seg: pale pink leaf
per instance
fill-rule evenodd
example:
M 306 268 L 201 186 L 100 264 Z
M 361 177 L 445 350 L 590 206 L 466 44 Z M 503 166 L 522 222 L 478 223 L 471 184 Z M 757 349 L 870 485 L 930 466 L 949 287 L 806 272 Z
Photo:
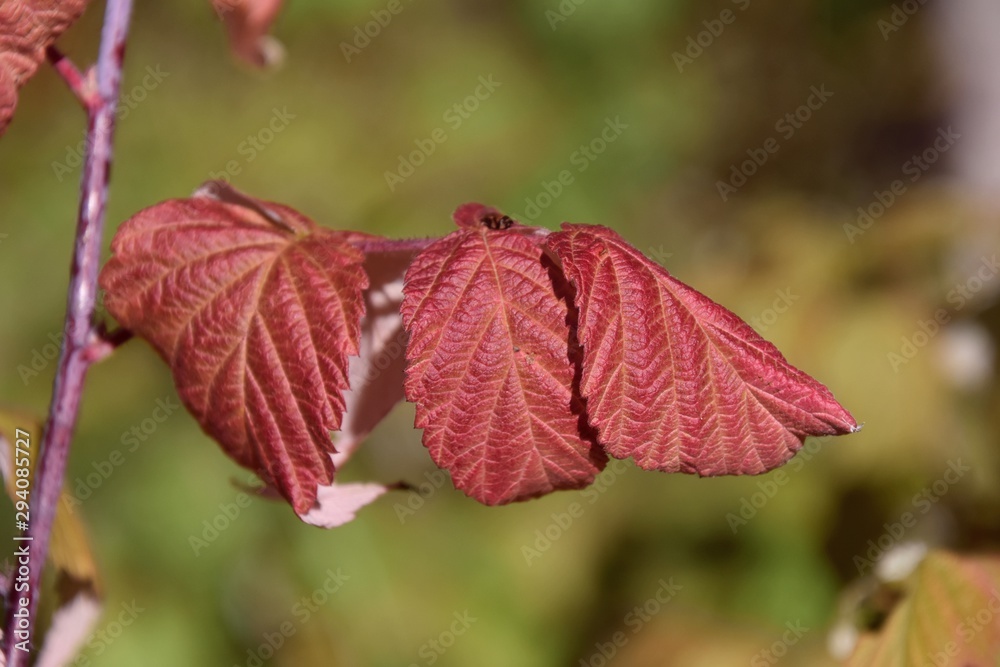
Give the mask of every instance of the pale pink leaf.
M 361 322 L 360 354 L 350 359 L 350 389 L 345 392 L 345 408 L 340 431 L 334 435 L 336 450 L 332 457 L 335 468 L 341 471 L 360 443 L 403 397 L 406 337 L 400 314 L 403 274 L 415 255 L 411 251 L 371 253 L 367 255 L 364 266 L 369 279 L 369 288 L 364 292 L 365 314 Z M 324 528 L 337 527 L 354 519 L 358 510 L 385 494 L 391 487 L 378 483 L 344 484 L 334 481 L 331 485 L 319 487 L 317 504 L 301 517 L 304 522 Z
M 354 520 L 358 511 L 391 490 L 387 486 L 375 483 L 335 483 L 331 485 L 319 487 L 316 505 L 300 516 L 304 523 L 323 528 L 333 528 L 341 526 Z
M 54 613 L 40 652 L 34 667 L 64 667 L 76 659 L 102 615 L 103 605 L 98 599 L 86 593 L 79 593 L 65 602 Z
M 350 358 L 349 380 L 351 388 L 345 392 L 345 411 L 340 431 L 337 435 L 338 445 L 334 460 L 338 468 L 345 463 L 355 448 L 404 396 L 403 387 L 406 359 L 405 355 L 407 339 L 400 312 L 403 296 L 403 276 L 416 253 L 409 251 L 369 253 L 366 257 L 364 267 L 370 285 L 364 292 L 365 314 L 361 321 L 360 355 Z

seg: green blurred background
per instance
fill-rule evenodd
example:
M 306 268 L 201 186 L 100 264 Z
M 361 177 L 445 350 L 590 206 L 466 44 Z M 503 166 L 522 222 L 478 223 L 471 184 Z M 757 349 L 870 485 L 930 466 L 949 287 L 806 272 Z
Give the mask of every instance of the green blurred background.
M 852 612 L 843 595 L 859 577 L 856 561 L 958 458 L 971 467 L 903 538 L 960 549 L 991 548 L 998 539 L 997 383 L 992 351 L 1000 326 L 993 275 L 960 306 L 948 293 L 969 283 L 997 247 L 997 189 L 982 147 L 997 146 L 988 117 L 1000 114 L 969 90 L 1000 63 L 971 59 L 967 25 L 930 3 L 889 33 L 893 2 L 822 0 L 783 3 L 677 0 L 579 1 L 552 27 L 558 2 L 410 2 L 348 63 L 341 49 L 386 1 L 291 0 L 273 30 L 288 51 L 283 68 L 262 75 L 235 64 L 207 1 L 138 2 L 123 86 L 132 105 L 118 127 L 107 239 L 122 220 L 159 200 L 183 196 L 234 161 L 234 185 L 256 196 L 288 203 L 328 226 L 401 237 L 445 234 L 457 204 L 482 200 L 523 219 L 530 200 L 542 205 L 535 223 L 554 228 L 563 220 L 610 225 L 682 279 L 751 321 L 797 365 L 825 383 L 866 428 L 859 434 L 814 444 L 778 477 L 706 479 L 642 472 L 627 463 L 599 479 L 598 493 L 567 492 L 504 508 L 484 508 L 445 484 L 421 502 L 403 492 L 383 498 L 347 526 L 327 532 L 302 524 L 283 503 L 254 500 L 196 556 L 190 542 L 234 500 L 245 477 L 180 409 L 160 424 L 150 421 L 159 400 L 176 401 L 168 369 L 144 342 L 132 342 L 91 371 L 70 463 L 68 483 L 74 490 L 118 451 L 123 461 L 80 505 L 104 576 L 108 612 L 79 665 L 253 665 L 283 626 L 294 631 L 264 664 L 358 666 L 764 665 L 790 623 L 809 630 L 779 658 L 784 665 L 832 665 L 827 633 Z M 23 91 L 16 118 L 0 146 L 0 401 L 46 412 L 54 366 L 46 347 L 61 330 L 78 192 L 83 116 L 57 77 L 45 66 Z M 342 477 L 420 483 L 435 470 L 412 425 L 413 409 L 401 405 L 372 436 Z M 59 43 L 81 66 L 93 58 L 103 7 L 98 2 Z M 385 175 L 439 126 L 448 136 L 410 177 L 390 190 Z M 914 183 L 904 166 L 951 124 L 963 137 Z M 772 136 L 780 149 L 724 202 L 717 187 Z M 906 179 L 906 191 L 861 235 L 845 232 L 895 179 Z M 775 124 L 807 101 L 814 86 L 834 93 L 790 137 Z M 482 75 L 501 84 L 456 128 L 444 114 L 474 92 Z M 599 136 L 608 118 L 628 125 L 584 171 L 576 151 Z M 939 308 L 950 322 L 901 363 L 892 361 Z M 676 58 L 727 9 L 735 19 L 679 69 Z M 268 125 L 276 109 L 294 116 L 262 151 L 242 143 Z M 347 576 L 337 591 L 306 615 L 300 602 L 321 590 L 332 573 Z M 538 196 L 567 169 L 574 181 L 549 201 Z M 126 628 L 114 626 L 123 603 L 143 609 Z M 667 604 L 649 602 L 670 578 L 680 588 Z M 542 547 L 538 531 L 559 537 L 529 562 L 525 550 Z M 747 501 L 763 504 L 745 524 L 733 523 Z M 553 528 L 574 502 L 582 508 L 568 528 Z M 156 426 L 134 449 L 128 433 Z M 143 87 L 149 67 L 163 80 Z M 14 522 L 4 513 L 0 540 Z

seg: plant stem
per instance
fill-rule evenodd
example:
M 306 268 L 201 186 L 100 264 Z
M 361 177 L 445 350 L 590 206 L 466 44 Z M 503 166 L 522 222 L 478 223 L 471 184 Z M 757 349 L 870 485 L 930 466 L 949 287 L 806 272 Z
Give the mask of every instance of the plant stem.
M 98 273 L 112 152 L 113 135 L 126 41 L 133 0 L 107 0 L 96 71 L 96 92 L 90 104 L 82 96 L 88 115 L 88 138 L 81 183 L 81 194 L 64 329 L 65 335 L 57 368 L 49 414 L 39 449 L 30 505 L 31 522 L 28 532 L 30 554 L 27 592 L 15 592 L 16 578 L 12 579 L 7 598 L 7 614 L 4 625 L 5 654 L 8 667 L 20 667 L 30 654 L 15 647 L 18 641 L 15 631 L 19 626 L 15 613 L 21 610 L 20 597 L 27 597 L 27 628 L 33 632 L 43 568 L 47 559 L 50 536 L 63 482 L 70 444 L 75 427 L 86 373 L 94 358 L 88 351 L 99 332 L 94 322 Z M 72 84 L 74 68 L 61 67 L 61 73 L 79 97 L 81 88 Z
M 439 239 L 435 238 L 387 239 L 378 238 L 354 240 L 350 243 L 367 254 L 378 253 L 409 252 L 417 252 L 425 249 Z
M 99 98 L 92 86 L 92 80 L 89 80 L 87 75 L 80 72 L 73 62 L 54 46 L 49 46 L 46 50 L 46 56 L 49 62 L 80 102 L 84 109 L 89 109 L 99 103 Z
M 96 363 L 110 356 L 119 346 L 132 339 L 134 335 L 133 332 L 120 327 L 110 332 L 105 331 L 103 327 L 98 327 L 95 331 L 89 344 L 84 352 L 84 356 L 89 360 L 91 364 Z

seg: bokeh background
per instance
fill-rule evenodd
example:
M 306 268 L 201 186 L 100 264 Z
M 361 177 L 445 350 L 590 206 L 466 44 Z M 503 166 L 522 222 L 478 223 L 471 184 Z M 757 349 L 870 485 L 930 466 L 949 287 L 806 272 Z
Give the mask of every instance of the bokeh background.
M 237 188 L 294 206 L 325 225 L 401 237 L 445 234 L 455 205 L 478 200 L 550 228 L 565 220 L 610 225 L 684 280 L 754 323 L 793 363 L 826 383 L 866 428 L 857 435 L 812 443 L 779 477 L 704 479 L 642 472 L 628 463 L 606 473 L 590 493 L 568 492 L 509 507 L 486 509 L 444 484 L 423 498 L 399 491 L 363 511 L 355 523 L 328 532 L 305 525 L 284 504 L 255 499 L 197 554 L 191 542 L 235 500 L 245 476 L 181 409 L 153 422 L 157 401 L 176 401 L 168 369 L 144 342 L 133 341 L 91 371 L 68 474 L 103 574 L 108 612 L 78 665 L 556 666 L 583 665 L 832 665 L 830 630 L 858 619 L 859 561 L 906 510 L 920 521 L 892 544 L 914 542 L 968 551 L 991 549 L 998 541 L 998 394 L 994 348 L 1000 329 L 997 267 L 1000 172 L 1000 11 L 990 0 L 939 2 L 710 0 L 402 2 L 402 10 L 347 62 L 343 47 L 388 4 L 381 0 L 291 0 L 273 30 L 286 48 L 284 67 L 262 74 L 234 63 L 208 2 L 179 0 L 138 5 L 124 81 L 128 111 L 119 124 L 107 233 L 143 206 L 184 195 L 227 168 Z M 14 123 L 0 144 L 0 400 L 45 413 L 54 369 L 50 345 L 61 329 L 78 191 L 83 115 L 55 75 L 45 67 L 24 90 Z M 344 473 L 344 478 L 424 483 L 435 470 L 412 425 L 413 409 L 402 404 L 374 434 Z M 103 6 L 99 1 L 59 43 L 79 64 L 93 59 Z M 438 127 L 448 136 L 403 183 L 387 184 L 386 175 Z M 450 109 L 475 93 L 481 76 L 501 84 L 455 125 Z M 926 505 L 914 502 L 958 460 L 971 469 Z M 599 136 L 609 118 L 628 126 L 591 161 L 577 152 Z M 248 144 L 280 112 L 288 121 L 260 151 Z M 779 148 L 755 169 L 743 164 L 771 138 Z M 564 169 L 574 179 L 557 197 L 539 197 Z M 734 171 L 755 172 L 723 198 L 718 183 L 732 180 Z M 92 488 L 87 479 L 114 457 L 122 463 Z M 127 627 L 114 625 L 124 604 L 140 610 Z M 803 113 L 814 87 L 833 94 Z M 557 526 L 574 502 L 582 508 L 569 527 Z M 267 658 L 283 623 L 290 636 Z M 319 594 L 334 574 L 341 582 L 335 594 Z M 859 227 L 859 207 L 878 214 Z M 0 540 L 14 522 L 0 515 Z M 948 325 L 927 325 L 942 310 Z M 302 598 L 322 600 L 305 614 Z

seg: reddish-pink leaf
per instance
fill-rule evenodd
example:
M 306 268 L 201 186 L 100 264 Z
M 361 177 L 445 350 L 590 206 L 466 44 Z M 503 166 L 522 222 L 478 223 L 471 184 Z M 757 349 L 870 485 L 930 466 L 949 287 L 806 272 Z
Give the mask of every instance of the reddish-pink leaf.
M 4 133 L 16 107 L 19 88 L 35 73 L 39 65 L 45 58 L 45 50 L 74 22 L 82 15 L 89 0 L 3 0 L 0 4 L 0 136 Z
M 419 254 L 406 274 L 402 315 L 408 333 L 406 397 L 416 404 L 416 425 L 424 429 L 424 442 L 437 465 L 450 471 L 457 488 L 485 504 L 494 505 L 535 497 L 560 489 L 579 488 L 589 484 L 607 461 L 587 426 L 574 385 L 576 365 L 570 355 L 571 331 L 567 324 L 566 284 L 557 271 L 551 271 L 540 245 L 539 230 L 514 224 L 494 210 L 469 204 L 455 212 L 461 229 L 438 241 Z
M 362 235 L 324 229 L 288 207 L 252 199 L 214 183 L 191 199 L 167 201 L 140 212 L 121 226 L 112 244 L 113 256 L 100 275 L 107 309 L 125 326 L 148 340 L 171 366 L 180 397 L 199 423 L 234 459 L 276 486 L 301 516 L 314 506 L 317 486 L 331 484 L 333 473 L 331 432 L 340 428 L 345 405 L 343 394 L 348 385 L 348 356 L 358 354 L 366 277 L 362 269 L 363 254 L 348 242 Z
M 283 52 L 281 44 L 267 34 L 281 9 L 282 0 L 212 0 L 213 7 L 225 25 L 233 53 L 246 62 L 258 67 L 264 67 L 276 64 L 281 59 Z
M 763 473 L 783 464 L 800 448 L 805 436 L 849 433 L 857 429 L 857 423 L 822 384 L 788 364 L 780 352 L 734 314 L 671 276 L 665 269 L 648 259 L 613 231 L 603 227 L 565 224 L 562 231 L 549 235 L 547 242 L 577 292 L 579 339 L 584 351 L 581 387 L 591 424 L 599 430 L 601 443 L 617 458 L 633 457 L 640 468 L 711 475 Z

